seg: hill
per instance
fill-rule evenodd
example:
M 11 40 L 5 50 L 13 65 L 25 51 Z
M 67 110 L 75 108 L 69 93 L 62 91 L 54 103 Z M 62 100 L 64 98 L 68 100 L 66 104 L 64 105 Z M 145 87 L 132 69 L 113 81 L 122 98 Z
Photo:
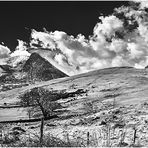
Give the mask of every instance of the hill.
M 67 131 L 68 135 L 71 140 L 74 138 L 69 136 L 77 133 L 76 136 L 80 136 L 84 140 L 83 143 L 86 147 L 85 139 L 88 132 L 92 138 L 90 141 L 91 146 L 94 146 L 93 140 L 96 140 L 92 135 L 96 134 L 98 137 L 100 133 L 100 139 L 96 139 L 100 141 L 97 146 L 102 146 L 106 140 L 101 137 L 107 134 L 106 131 L 110 126 L 110 132 L 113 133 L 110 138 L 110 144 L 113 146 L 119 146 L 123 144 L 130 146 L 133 142 L 135 127 L 138 132 L 139 137 L 137 137 L 142 145 L 148 144 L 146 140 L 146 134 L 148 131 L 148 126 L 146 123 L 148 119 L 147 117 L 148 91 L 148 74 L 147 70 L 143 69 L 142 70 L 129 67 L 113 67 L 115 68 L 110 68 L 98 70 L 83 74 L 73 76 L 66 78 L 55 79 L 53 80 L 41 82 L 20 88 L 15 89 L 0 93 L 1 100 L 0 101 L 1 105 L 6 102 L 8 106 L 16 105 L 20 100 L 20 96 L 28 95 L 31 99 L 34 95 L 38 95 L 38 90 L 42 89 L 46 91 L 45 95 L 47 98 L 46 103 L 43 104 L 48 106 L 55 103 L 58 107 L 53 110 L 54 114 L 58 115 L 59 119 L 54 119 L 45 122 L 45 129 L 46 133 L 54 134 L 52 135 L 56 136 L 57 134 L 60 139 L 64 131 Z M 0 120 L 4 121 L 22 119 L 28 119 L 27 108 L 20 107 L 20 109 L 16 108 L 3 108 L 3 114 L 0 114 Z M 30 125 L 23 126 L 27 131 L 32 132 L 30 128 L 32 128 L 39 132 L 40 130 L 37 122 Z M 42 117 L 41 112 L 37 109 L 32 118 L 38 118 Z M 117 136 L 121 130 L 125 135 L 124 143 L 119 139 L 121 138 Z M 143 142 L 139 139 L 144 136 Z M 142 134 L 143 129 L 145 131 L 142 136 Z M 12 110 L 13 114 L 9 111 Z
M 31 84 L 34 83 L 51 80 L 52 79 L 59 78 L 67 76 L 66 74 L 59 70 L 48 61 L 40 56 L 40 55 L 36 53 L 32 53 L 30 57 L 23 57 L 25 56 L 19 57 L 11 57 L 8 61 L 7 65 L 0 65 L 0 92 L 11 90 L 16 88 L 20 88 Z
M 40 56 L 40 55 L 36 53 L 32 53 L 30 57 L 26 62 L 22 70 L 22 71 L 27 73 L 27 76 L 28 80 L 33 81 L 45 81 L 58 78 L 68 76 L 62 72 L 55 67 L 46 60 Z

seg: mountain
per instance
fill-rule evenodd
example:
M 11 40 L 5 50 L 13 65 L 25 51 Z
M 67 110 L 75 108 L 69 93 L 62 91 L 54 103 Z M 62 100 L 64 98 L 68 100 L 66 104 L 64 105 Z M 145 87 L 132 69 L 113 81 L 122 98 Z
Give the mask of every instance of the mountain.
M 46 60 L 40 56 L 40 55 L 36 53 L 32 53 L 28 60 L 26 62 L 22 69 L 22 71 L 27 73 L 27 77 L 29 81 L 45 81 L 58 78 L 64 77 L 68 76 L 67 75 L 59 70 Z
M 4 71 L 8 73 L 10 73 L 14 72 L 14 71 L 13 67 L 12 67 L 8 65 L 0 65 L 0 68 Z
M 28 49 L 29 53 L 37 53 L 42 57 L 45 59 L 55 67 L 64 73 L 70 76 L 77 74 L 81 73 L 80 72 L 79 70 L 76 70 L 76 67 L 72 65 L 71 65 L 65 60 L 64 60 L 62 65 L 58 63 L 55 59 L 55 55 L 58 55 L 59 51 L 58 49 L 57 49 L 53 51 L 49 49 L 37 48 L 38 49 L 34 48 L 30 48 Z
M 17 87 L 21 87 L 25 85 L 29 85 L 29 83 L 32 83 L 44 81 L 69 76 L 67 75 L 54 66 L 48 61 L 42 57 L 37 53 L 33 53 L 28 57 L 24 56 L 18 57 L 20 56 L 10 57 L 11 58 L 7 61 L 7 65 L 0 65 L 0 91 L 8 90 L 13 89 Z

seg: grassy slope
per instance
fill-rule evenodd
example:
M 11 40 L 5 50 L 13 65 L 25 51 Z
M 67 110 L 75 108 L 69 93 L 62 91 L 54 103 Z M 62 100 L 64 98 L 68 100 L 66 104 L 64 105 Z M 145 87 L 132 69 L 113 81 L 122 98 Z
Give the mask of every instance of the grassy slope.
M 70 98 L 57 100 L 65 107 L 61 115 L 61 119 L 56 120 L 46 121 L 44 129 L 45 133 L 43 134 L 51 134 L 62 139 L 66 140 L 64 133 L 68 135 L 69 139 L 75 139 L 74 142 L 80 142 L 80 146 L 86 146 L 87 132 L 89 132 L 91 136 L 90 139 L 90 146 L 107 146 L 106 139 L 105 139 L 107 132 L 107 126 L 102 124 L 103 122 L 108 123 L 111 128 L 110 133 L 110 140 L 109 144 L 112 146 L 119 146 L 121 136 L 120 134 L 125 132 L 125 136 L 123 141 L 129 146 L 133 144 L 134 126 L 137 130 L 137 138 L 135 143 L 134 141 L 134 146 L 139 145 L 145 146 L 148 145 L 147 139 L 148 129 L 148 109 L 148 103 L 143 103 L 148 101 L 148 90 L 148 71 L 122 67 L 123 68 L 112 68 L 95 71 L 75 76 L 53 80 L 46 82 L 36 84 L 5 92 L 1 92 L 0 97 L 4 99 L 0 101 L 0 103 L 5 102 L 14 103 L 19 100 L 17 99 L 18 95 L 34 87 L 43 87 L 47 89 L 60 90 L 66 89 L 66 91 L 71 92 L 80 89 L 88 90 L 87 93 Z M 40 123 L 34 123 L 26 125 L 23 124 L 21 125 L 28 133 L 32 133 L 32 136 L 40 131 Z M 8 120 L 13 118 L 14 113 L 7 109 L 3 112 L 0 111 L 0 120 Z M 21 116 L 25 117 L 25 113 L 20 110 L 15 112 L 15 119 L 22 118 Z M 115 98 L 115 108 L 111 105 Z M 83 138 L 82 143 L 78 137 Z M 10 125 L 11 129 L 14 125 Z M 113 126 L 117 126 L 114 130 Z M 6 129 L 10 129 L 7 126 Z M 121 125 L 125 124 L 126 126 Z
M 60 90 L 66 89 L 66 91 L 74 91 L 78 89 L 81 89 L 88 90 L 87 94 L 83 94 L 82 96 L 78 96 L 74 98 L 70 98 L 63 100 L 59 100 L 59 102 L 64 103 L 64 104 L 70 112 L 67 113 L 73 115 L 76 113 L 83 112 L 82 110 L 84 102 L 89 102 L 97 104 L 98 103 L 103 100 L 111 100 L 115 98 L 118 104 L 132 104 L 136 103 L 137 104 L 142 101 L 147 100 L 148 93 L 147 88 L 148 90 L 148 72 L 145 70 L 141 70 L 125 67 L 127 68 L 123 67 L 121 68 L 110 68 L 91 72 L 66 78 L 62 78 L 45 82 L 40 83 L 31 85 L 25 87 L 14 89 L 9 91 L 3 92 L 0 93 L 0 105 L 3 105 L 3 103 L 14 103 L 18 101 L 19 101 L 18 96 L 28 90 L 34 87 L 43 87 L 47 89 Z M 2 121 L 4 116 L 8 120 L 11 113 L 9 108 L 8 113 L 9 111 L 9 115 L 5 109 L 5 112 L 1 115 L 0 113 L 0 120 Z M 18 109 L 12 109 L 15 110 L 15 117 L 17 113 L 21 118 L 21 110 L 18 111 Z

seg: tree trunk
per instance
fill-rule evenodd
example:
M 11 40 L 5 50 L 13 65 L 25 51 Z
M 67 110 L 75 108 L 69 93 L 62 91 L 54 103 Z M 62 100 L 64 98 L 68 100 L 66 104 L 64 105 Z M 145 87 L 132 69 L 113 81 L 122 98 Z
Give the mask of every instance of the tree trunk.
M 41 110 L 44 117 L 45 118 L 47 118 L 47 113 L 44 109 L 44 108 L 41 103 L 40 103 L 38 99 L 36 99 L 37 103 L 39 106 Z

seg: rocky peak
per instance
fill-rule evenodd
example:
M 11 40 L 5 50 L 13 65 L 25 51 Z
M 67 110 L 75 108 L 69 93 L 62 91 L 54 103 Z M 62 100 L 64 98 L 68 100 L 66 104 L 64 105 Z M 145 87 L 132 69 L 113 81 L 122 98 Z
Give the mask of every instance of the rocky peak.
M 22 71 L 27 73 L 27 76 L 29 81 L 44 81 L 53 79 L 67 76 L 67 75 L 59 70 L 50 63 L 45 59 L 42 57 L 37 53 L 32 53 L 28 60 L 26 62 L 22 70 Z

